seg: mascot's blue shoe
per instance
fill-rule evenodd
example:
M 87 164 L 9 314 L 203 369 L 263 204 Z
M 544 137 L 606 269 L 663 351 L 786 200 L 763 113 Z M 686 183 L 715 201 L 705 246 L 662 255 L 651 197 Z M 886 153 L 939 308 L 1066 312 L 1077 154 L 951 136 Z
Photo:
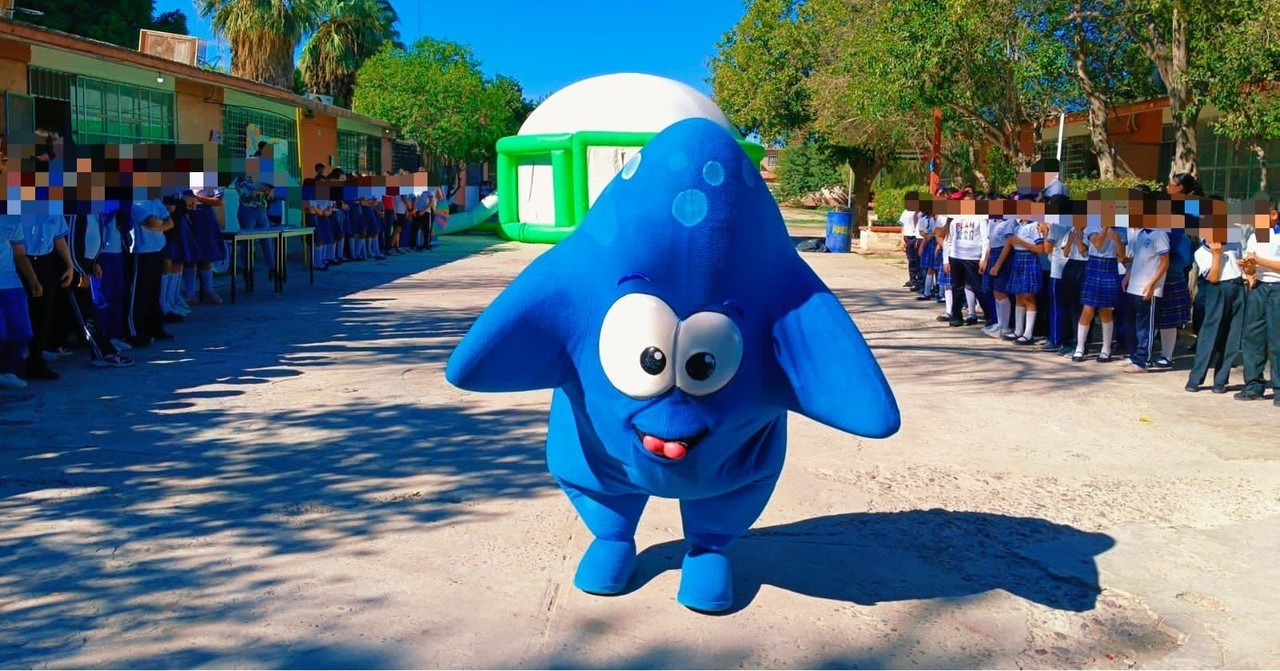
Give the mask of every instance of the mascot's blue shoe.
M 637 562 L 636 547 L 634 541 L 615 541 L 595 539 L 588 548 L 578 566 L 574 581 L 576 587 L 585 592 L 601 595 L 614 595 L 623 591 L 635 570 Z
M 595 201 L 576 232 L 532 262 L 480 316 L 450 358 L 445 376 L 453 385 L 473 391 L 506 392 L 553 388 L 546 447 L 548 468 L 595 538 L 578 569 L 574 584 L 588 593 L 615 594 L 625 589 L 636 562 L 634 535 L 647 500 L 653 496 L 679 500 L 684 536 L 693 550 L 685 560 L 678 601 L 695 610 L 717 612 L 733 607 L 731 567 L 723 553 L 753 525 L 771 496 L 785 458 L 787 412 L 796 412 L 840 430 L 867 437 L 887 437 L 899 429 L 899 411 L 886 379 L 844 306 L 796 252 L 775 201 L 761 179 L 759 168 L 728 130 L 707 119 L 689 119 L 669 126 L 635 154 Z
M 727 610 L 733 605 L 732 572 L 730 561 L 724 554 L 706 550 L 691 549 L 683 559 L 681 580 L 677 598 L 679 603 L 695 611 L 713 613 Z

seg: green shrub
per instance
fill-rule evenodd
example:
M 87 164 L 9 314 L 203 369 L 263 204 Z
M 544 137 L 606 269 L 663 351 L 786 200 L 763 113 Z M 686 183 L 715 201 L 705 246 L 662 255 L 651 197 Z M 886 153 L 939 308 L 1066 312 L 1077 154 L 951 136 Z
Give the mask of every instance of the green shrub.
M 919 192 L 922 196 L 928 193 L 928 185 L 920 185 L 895 188 L 884 188 L 876 190 L 876 202 L 875 213 L 878 220 L 877 224 L 888 226 L 895 225 L 899 217 L 905 208 L 905 196 L 908 192 L 915 191 Z M 860 221 L 858 225 L 865 225 Z

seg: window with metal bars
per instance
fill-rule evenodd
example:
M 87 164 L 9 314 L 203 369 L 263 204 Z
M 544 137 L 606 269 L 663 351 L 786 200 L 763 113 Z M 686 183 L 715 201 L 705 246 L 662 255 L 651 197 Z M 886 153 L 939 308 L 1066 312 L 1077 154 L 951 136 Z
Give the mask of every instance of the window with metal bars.
M 338 166 L 345 172 L 368 172 L 381 173 L 382 159 L 381 141 L 378 137 L 354 131 L 338 130 Z
M 392 170 L 397 171 L 404 169 L 412 172 L 416 172 L 422 165 L 422 158 L 416 144 L 398 140 L 393 143 L 393 155 Z
M 77 75 L 33 66 L 28 68 L 28 93 L 34 97 L 70 102 L 72 98 L 72 91 Z
M 152 143 L 171 144 L 176 142 L 175 102 L 173 93 L 87 77 L 76 76 L 72 92 L 72 124 L 77 142 L 83 144 L 135 144 Z
M 296 179 L 300 178 L 297 159 L 299 148 L 296 133 L 296 120 L 275 113 L 241 106 L 225 105 L 223 109 L 223 131 L 222 144 L 225 153 L 238 157 L 248 156 L 254 149 L 247 146 L 247 129 L 250 124 L 256 125 L 259 130 L 269 138 L 287 140 L 289 157 L 283 162 L 290 176 Z

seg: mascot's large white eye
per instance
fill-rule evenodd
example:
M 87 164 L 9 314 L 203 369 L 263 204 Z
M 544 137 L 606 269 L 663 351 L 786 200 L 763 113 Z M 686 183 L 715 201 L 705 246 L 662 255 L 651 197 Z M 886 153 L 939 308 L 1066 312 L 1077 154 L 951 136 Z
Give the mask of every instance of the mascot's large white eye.
M 674 312 L 665 302 L 651 295 L 637 293 L 624 296 L 616 301 L 607 312 L 602 325 L 599 344 L 600 359 L 604 371 L 610 382 L 625 395 L 639 399 L 651 398 L 667 392 L 675 384 L 676 364 L 672 361 L 678 320 Z
M 695 396 L 705 396 L 720 390 L 732 380 L 739 368 L 743 353 L 743 341 L 740 331 L 731 319 L 722 313 L 702 312 L 691 316 L 681 324 L 676 345 L 676 384 L 682 391 Z

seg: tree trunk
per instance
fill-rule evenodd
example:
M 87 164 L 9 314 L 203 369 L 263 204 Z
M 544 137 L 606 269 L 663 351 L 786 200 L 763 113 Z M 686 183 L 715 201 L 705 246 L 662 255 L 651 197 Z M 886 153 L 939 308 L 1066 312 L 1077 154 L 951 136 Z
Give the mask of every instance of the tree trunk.
M 850 158 L 847 163 L 854 177 L 854 227 L 869 225 L 869 206 L 871 189 L 874 179 L 888 162 L 881 156 Z
M 1251 145 L 1251 149 L 1259 161 L 1260 178 L 1259 187 L 1256 193 L 1265 193 L 1268 191 L 1267 174 L 1267 166 L 1265 150 L 1260 144 L 1256 143 Z
M 1196 122 L 1200 106 L 1193 101 L 1187 76 L 1188 72 L 1188 61 L 1187 30 L 1185 18 L 1175 4 L 1173 12 L 1171 50 L 1171 67 L 1165 83 L 1169 91 L 1170 105 L 1175 127 L 1175 153 L 1170 174 L 1185 173 L 1198 177 L 1197 135 Z
M 1097 160 L 1099 169 L 1099 178 L 1112 180 L 1115 176 L 1115 167 L 1106 127 L 1107 100 L 1104 94 L 1095 84 L 1086 69 L 1086 44 L 1082 17 L 1076 16 L 1073 55 L 1075 70 L 1075 76 L 1089 102 L 1088 121 L 1092 150 Z M 1078 14 L 1081 10 L 1078 0 L 1073 10 Z
M 990 190 L 990 185 L 985 170 L 980 162 L 980 158 L 976 154 L 976 150 L 972 143 L 967 147 L 970 169 L 977 180 L 982 191 L 986 192 Z

